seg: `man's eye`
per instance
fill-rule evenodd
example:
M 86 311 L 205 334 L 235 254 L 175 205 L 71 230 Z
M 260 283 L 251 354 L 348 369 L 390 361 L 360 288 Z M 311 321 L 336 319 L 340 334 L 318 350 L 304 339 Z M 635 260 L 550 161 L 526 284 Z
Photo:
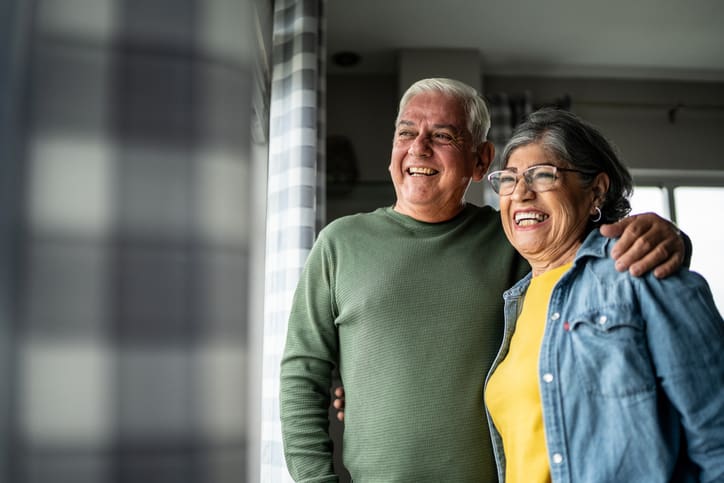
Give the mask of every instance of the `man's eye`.
M 399 131 L 398 133 L 398 137 L 405 138 L 413 138 L 417 135 L 413 132 L 409 131 Z
M 433 138 L 437 141 L 447 143 L 451 143 L 455 138 L 451 135 L 447 133 L 441 132 L 437 132 L 433 134 Z

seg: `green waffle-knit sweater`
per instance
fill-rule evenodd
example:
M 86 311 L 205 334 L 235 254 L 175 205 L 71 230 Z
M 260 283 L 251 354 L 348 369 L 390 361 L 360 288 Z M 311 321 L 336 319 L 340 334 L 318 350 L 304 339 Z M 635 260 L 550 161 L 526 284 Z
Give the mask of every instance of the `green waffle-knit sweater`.
M 281 369 L 281 420 L 287 466 L 296 481 L 317 482 L 338 481 L 332 470 L 331 442 L 328 433 L 328 411 L 332 370 L 337 362 L 346 394 L 344 441 L 344 463 L 355 482 L 496 482 L 496 472 L 482 400 L 484 378 L 501 343 L 503 326 L 502 293 L 530 269 L 505 239 L 497 210 L 469 205 L 455 219 L 435 224 L 420 222 L 387 208 L 337 219 L 322 230 L 309 256 L 294 297 Z

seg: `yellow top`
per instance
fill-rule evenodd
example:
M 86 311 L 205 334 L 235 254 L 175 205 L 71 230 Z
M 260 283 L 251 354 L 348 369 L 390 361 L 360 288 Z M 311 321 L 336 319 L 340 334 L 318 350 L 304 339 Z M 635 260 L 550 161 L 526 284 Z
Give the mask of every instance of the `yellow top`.
M 538 378 L 538 359 L 544 332 L 549 299 L 555 284 L 573 264 L 569 263 L 532 278 L 526 293 L 521 311 L 510 343 L 509 352 L 490 377 L 485 392 L 485 401 L 495 426 L 502 438 L 506 464 L 505 483 L 523 482 L 528 483 L 547 482 L 551 481 L 545 438 Z

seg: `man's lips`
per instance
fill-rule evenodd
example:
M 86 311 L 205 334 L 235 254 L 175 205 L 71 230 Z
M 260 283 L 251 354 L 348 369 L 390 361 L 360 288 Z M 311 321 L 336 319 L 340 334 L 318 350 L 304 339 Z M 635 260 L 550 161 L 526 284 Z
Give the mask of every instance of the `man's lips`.
M 438 171 L 431 168 L 425 167 L 418 167 L 414 166 L 407 169 L 407 173 L 412 176 L 430 176 L 434 175 L 438 173 Z

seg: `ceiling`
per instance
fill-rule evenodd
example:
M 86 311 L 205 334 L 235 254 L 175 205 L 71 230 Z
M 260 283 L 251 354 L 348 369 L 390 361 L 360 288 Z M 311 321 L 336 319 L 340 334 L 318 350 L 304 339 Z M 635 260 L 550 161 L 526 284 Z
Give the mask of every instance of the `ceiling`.
M 353 51 L 361 56 L 360 62 L 355 66 L 341 67 L 330 61 L 327 68 L 330 73 L 392 73 L 396 71 L 396 52 L 400 49 L 476 49 L 480 52 L 481 70 L 484 75 L 535 75 L 544 76 L 642 78 L 705 81 L 724 81 L 724 1 L 720 0 L 514 0 L 492 1 L 457 0 L 330 0 L 326 3 L 327 19 L 327 48 L 329 56 L 342 51 Z

